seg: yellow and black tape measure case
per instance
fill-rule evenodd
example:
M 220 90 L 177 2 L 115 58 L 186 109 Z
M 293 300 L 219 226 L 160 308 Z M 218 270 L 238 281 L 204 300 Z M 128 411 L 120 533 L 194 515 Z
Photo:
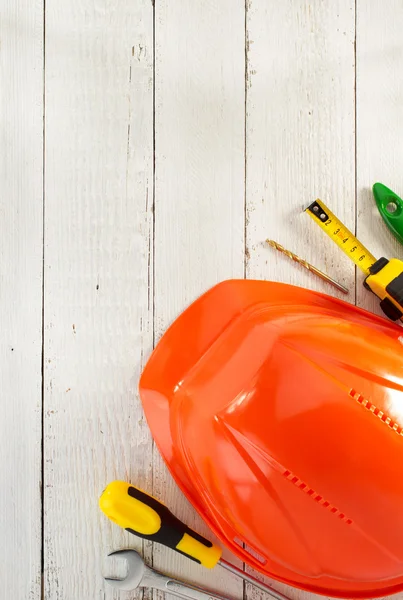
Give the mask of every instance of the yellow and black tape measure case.
M 403 262 L 398 259 L 393 259 L 389 260 L 383 257 L 373 264 L 370 268 L 370 275 L 364 280 L 364 286 L 381 299 L 380 305 L 386 316 L 395 321 L 401 319 L 403 315 Z
M 366 275 L 364 283 L 365 287 L 381 299 L 380 306 L 387 317 L 395 321 L 402 318 L 403 314 L 403 262 L 397 258 L 389 260 L 383 257 L 377 260 L 356 237 L 327 207 L 321 200 L 316 200 L 305 211 L 338 246 Z

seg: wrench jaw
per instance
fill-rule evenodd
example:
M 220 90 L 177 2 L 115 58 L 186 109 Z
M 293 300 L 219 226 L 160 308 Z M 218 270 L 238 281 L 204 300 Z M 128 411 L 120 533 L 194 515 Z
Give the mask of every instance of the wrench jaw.
M 143 587 L 142 581 L 145 569 L 145 565 L 142 559 L 136 551 L 129 549 L 125 550 L 121 550 L 110 553 L 108 556 L 118 556 L 121 558 L 126 560 L 128 567 L 128 571 L 126 577 L 122 579 L 104 577 L 105 581 L 113 587 L 123 591 L 131 591 L 139 587 Z

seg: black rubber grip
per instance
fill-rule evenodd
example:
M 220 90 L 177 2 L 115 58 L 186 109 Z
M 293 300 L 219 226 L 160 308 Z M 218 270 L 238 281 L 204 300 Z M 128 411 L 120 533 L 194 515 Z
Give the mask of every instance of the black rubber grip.
M 200 562 L 192 556 L 184 553 L 176 548 L 186 534 L 193 538 L 206 547 L 210 548 L 214 545 L 202 536 L 191 529 L 174 516 L 167 507 L 154 498 L 133 487 L 129 487 L 128 492 L 129 496 L 147 505 L 151 508 L 160 516 L 161 522 L 161 527 L 159 531 L 154 534 L 142 534 L 129 528 L 126 530 L 138 537 L 162 544 L 182 554 L 200 564 Z

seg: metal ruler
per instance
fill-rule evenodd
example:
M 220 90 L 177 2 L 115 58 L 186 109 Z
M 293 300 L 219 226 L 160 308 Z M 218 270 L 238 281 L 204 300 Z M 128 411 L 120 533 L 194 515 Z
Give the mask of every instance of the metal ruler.
M 365 274 L 369 275 L 371 266 L 376 262 L 376 258 L 364 247 L 350 230 L 330 211 L 322 201 L 316 200 L 305 210 L 319 226 L 339 247 Z

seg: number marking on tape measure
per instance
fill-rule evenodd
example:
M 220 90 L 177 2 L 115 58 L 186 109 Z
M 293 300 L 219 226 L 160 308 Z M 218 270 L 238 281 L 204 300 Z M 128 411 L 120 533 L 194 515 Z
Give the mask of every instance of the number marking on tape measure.
M 305 210 L 309 215 L 321 228 L 342 250 L 364 273 L 369 274 L 369 269 L 376 261 L 375 257 L 362 245 L 354 235 L 326 206 L 322 201 L 317 200 Z

